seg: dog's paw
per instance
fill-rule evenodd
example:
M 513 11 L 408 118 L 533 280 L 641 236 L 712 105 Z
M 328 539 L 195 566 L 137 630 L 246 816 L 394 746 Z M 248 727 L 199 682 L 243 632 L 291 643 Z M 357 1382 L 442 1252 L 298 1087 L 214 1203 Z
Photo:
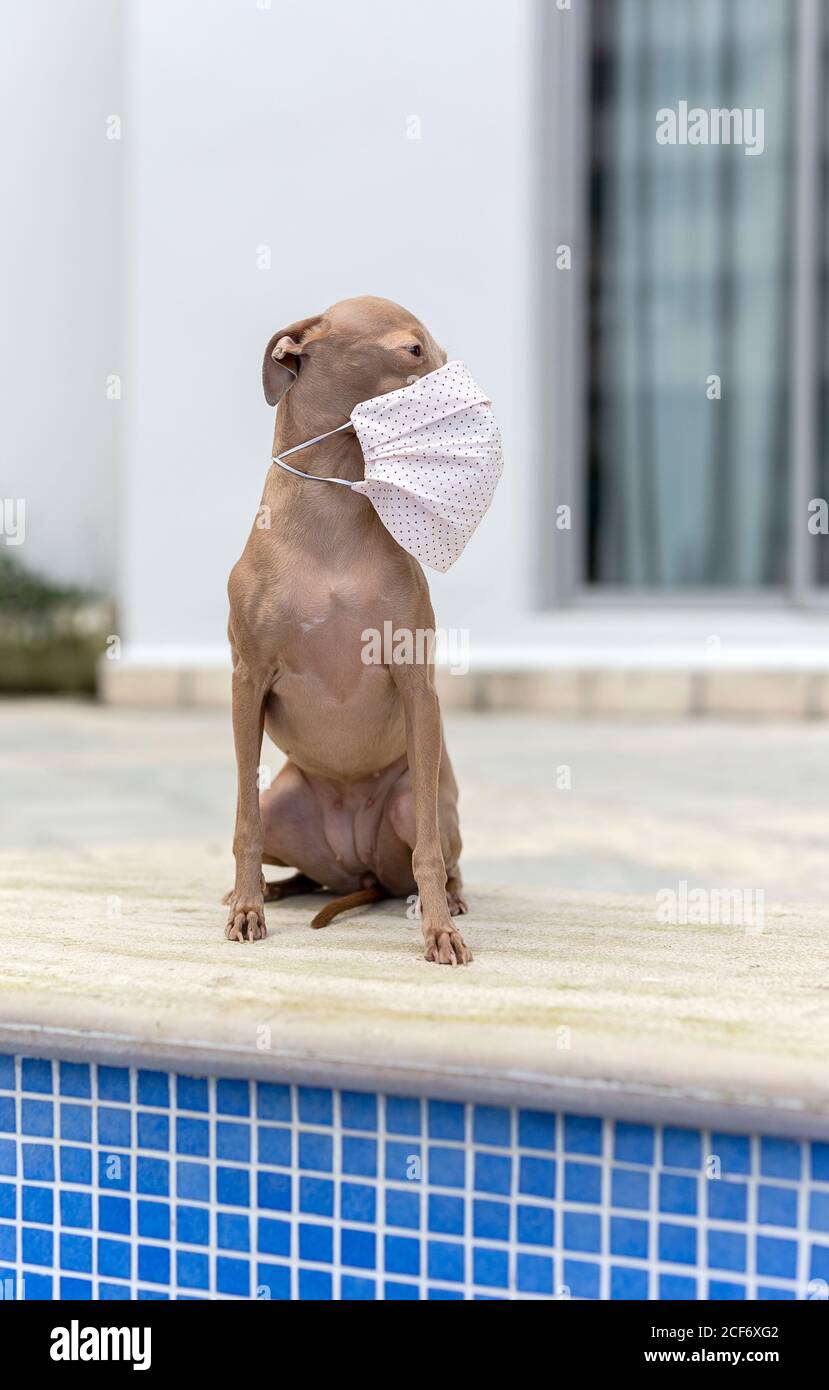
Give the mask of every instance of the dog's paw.
M 266 902 L 270 899 L 267 891 L 269 886 L 264 874 L 260 874 L 260 892 Z M 224 895 L 221 901 L 223 905 L 229 906 L 235 901 L 235 890 L 232 889 Z
M 460 933 L 451 925 L 433 930 L 424 929 L 425 959 L 430 962 L 449 966 L 466 965 L 471 963 L 473 958 Z
M 257 941 L 267 936 L 267 930 L 264 911 L 264 903 L 261 896 L 257 899 L 247 899 L 231 894 L 229 898 L 229 908 L 227 924 L 225 930 L 225 937 L 229 940 L 243 943 Z
M 459 892 L 447 890 L 447 906 L 451 916 L 465 915 L 468 911 L 468 907 L 465 899 Z

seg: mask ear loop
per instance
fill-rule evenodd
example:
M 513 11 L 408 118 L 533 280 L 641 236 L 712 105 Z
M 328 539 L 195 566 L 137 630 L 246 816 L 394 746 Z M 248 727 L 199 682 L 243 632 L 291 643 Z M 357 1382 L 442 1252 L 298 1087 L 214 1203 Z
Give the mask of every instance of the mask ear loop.
M 272 462 L 294 475 L 312 481 L 323 481 L 345 486 L 351 488 L 352 484 L 349 480 L 330 477 L 320 477 L 298 470 L 283 461 L 286 457 L 303 449 L 319 442 L 339 432 L 352 428 L 350 419 L 342 425 L 283 451 L 280 455 L 272 456 Z

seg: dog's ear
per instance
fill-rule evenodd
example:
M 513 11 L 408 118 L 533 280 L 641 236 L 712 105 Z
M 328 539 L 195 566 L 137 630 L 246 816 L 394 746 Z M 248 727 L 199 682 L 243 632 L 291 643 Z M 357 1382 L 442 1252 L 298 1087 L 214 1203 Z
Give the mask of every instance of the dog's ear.
M 269 406 L 275 406 L 297 378 L 300 368 L 300 360 L 310 343 L 324 337 L 327 331 L 322 315 L 316 315 L 297 322 L 280 330 L 272 336 L 265 350 L 262 375 L 265 398 Z

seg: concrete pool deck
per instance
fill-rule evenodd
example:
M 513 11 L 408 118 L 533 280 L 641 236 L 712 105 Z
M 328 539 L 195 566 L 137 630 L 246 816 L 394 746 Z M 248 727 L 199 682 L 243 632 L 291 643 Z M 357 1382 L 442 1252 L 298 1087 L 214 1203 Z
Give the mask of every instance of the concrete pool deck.
M 66 702 L 8 702 L 0 706 L 3 829 L 0 854 L 0 1050 L 102 1058 L 393 1091 L 528 1104 L 733 1129 L 829 1138 L 829 731 L 819 724 L 602 723 L 535 716 L 451 715 L 446 731 L 460 781 L 470 915 L 463 927 L 476 959 L 468 971 L 433 967 L 421 958 L 419 929 L 400 902 L 375 905 L 314 934 L 307 926 L 318 899 L 300 898 L 268 906 L 268 940 L 246 947 L 224 942 L 221 896 L 230 884 L 234 772 L 228 717 L 224 711 L 132 711 Z M 658 896 L 682 885 L 764 894 L 762 923 L 667 925 L 657 919 Z M 262 757 L 276 769 L 280 759 L 272 749 Z

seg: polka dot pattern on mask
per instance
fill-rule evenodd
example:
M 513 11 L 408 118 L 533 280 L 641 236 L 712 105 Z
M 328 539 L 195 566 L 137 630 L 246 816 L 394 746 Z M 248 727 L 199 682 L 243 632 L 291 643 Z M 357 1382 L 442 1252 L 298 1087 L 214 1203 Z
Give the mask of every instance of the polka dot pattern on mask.
M 462 362 L 454 361 L 401 389 L 360 403 L 352 411 L 351 420 L 360 442 L 365 460 L 365 480 L 351 486 L 369 499 L 389 532 L 401 546 L 421 562 L 443 573 L 457 560 L 491 503 L 503 466 L 501 440 L 488 397 L 482 392 Z

